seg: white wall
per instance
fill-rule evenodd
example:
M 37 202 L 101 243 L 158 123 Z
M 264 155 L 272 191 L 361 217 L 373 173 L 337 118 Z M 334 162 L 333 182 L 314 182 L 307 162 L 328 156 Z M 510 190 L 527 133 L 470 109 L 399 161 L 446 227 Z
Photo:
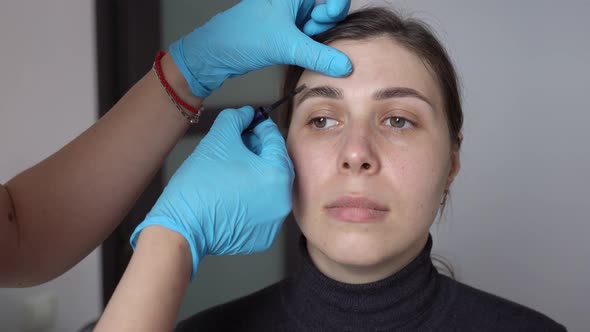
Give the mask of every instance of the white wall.
M 0 68 L 0 181 L 5 182 L 17 173 L 50 155 L 94 122 L 97 114 L 95 47 L 94 1 L 64 0 L 44 1 L 2 0 L 0 4 L 0 41 L 1 45 Z M 23 302 L 40 294 L 56 294 L 59 313 L 53 331 L 75 331 L 99 315 L 101 302 L 100 253 L 96 250 L 81 263 L 61 277 L 42 286 L 26 289 L 0 289 L 0 331 L 22 331 Z
M 465 138 L 462 153 L 462 170 L 452 190 L 452 203 L 440 224 L 432 228 L 436 250 L 450 258 L 463 282 L 537 309 L 565 325 L 571 331 L 587 331 L 590 324 L 587 301 L 590 297 L 590 232 L 588 201 L 590 195 L 590 143 L 588 90 L 590 86 L 590 45 L 588 41 L 590 1 L 536 1 L 409 0 L 405 1 L 390 1 L 394 6 L 429 22 L 442 38 L 457 66 L 464 85 Z M 353 1 L 353 9 L 369 1 Z

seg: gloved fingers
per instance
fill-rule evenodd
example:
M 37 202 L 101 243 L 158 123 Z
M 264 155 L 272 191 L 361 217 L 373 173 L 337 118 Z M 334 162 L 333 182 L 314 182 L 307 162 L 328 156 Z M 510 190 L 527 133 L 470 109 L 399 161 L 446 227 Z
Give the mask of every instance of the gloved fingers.
M 311 13 L 314 7 L 314 4 L 318 2 L 317 1 L 311 0 L 303 0 L 299 5 L 297 11 L 295 23 L 298 28 L 301 28 L 310 18 Z
M 352 70 L 352 63 L 346 55 L 335 48 L 313 41 L 310 37 L 299 31 L 293 35 L 291 42 L 291 54 L 295 54 L 292 64 L 333 77 L 342 77 L 348 75 Z
M 261 142 L 260 138 L 255 134 L 253 133 L 247 133 L 241 136 L 245 146 L 256 155 L 260 155 L 261 149 L 262 149 Z
M 333 27 L 336 23 L 319 23 L 316 21 L 312 19 L 305 23 L 303 30 L 304 33 L 310 36 L 313 36 L 323 32 Z
M 243 131 L 249 126 L 253 119 L 254 115 L 254 109 L 250 106 L 246 106 L 236 109 L 225 109 L 216 118 L 211 128 L 210 132 L 214 132 L 221 133 L 223 137 L 231 137 L 240 138 Z
M 253 135 L 257 136 L 261 143 L 262 149 L 261 156 L 265 155 L 268 156 L 270 152 L 274 151 L 280 153 L 286 152 L 286 147 L 284 139 L 281 134 L 276 124 L 270 118 L 265 120 L 256 126 L 253 130 Z
M 330 7 L 330 4 L 338 3 L 333 1 L 325 4 L 317 5 L 313 10 L 311 14 L 311 18 L 315 21 L 319 23 L 334 23 L 338 22 L 342 20 L 347 16 L 348 12 L 349 6 L 341 8 L 335 7 Z M 330 10 L 334 10 L 333 14 Z M 342 1 L 339 2 L 342 3 Z
M 343 19 L 347 15 L 350 8 L 351 2 L 350 0 L 327 0 L 326 3 L 328 16 L 335 18 L 339 21 Z
M 293 170 L 293 166 L 287 151 L 285 141 L 278 128 L 274 122 L 270 119 L 267 119 L 254 128 L 254 134 L 261 140 L 261 150 L 259 156 L 265 160 L 276 162 L 278 161 L 281 165 L 284 165 L 292 171 Z

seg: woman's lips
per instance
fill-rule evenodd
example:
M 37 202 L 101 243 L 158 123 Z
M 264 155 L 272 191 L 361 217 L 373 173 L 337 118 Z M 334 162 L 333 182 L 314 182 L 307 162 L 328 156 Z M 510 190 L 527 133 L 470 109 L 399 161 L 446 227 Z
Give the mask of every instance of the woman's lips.
M 350 197 L 342 197 L 331 203 L 325 207 L 328 215 L 334 218 L 342 221 L 362 223 L 381 221 L 389 213 L 389 209 L 385 206 L 367 198 L 361 197 Z

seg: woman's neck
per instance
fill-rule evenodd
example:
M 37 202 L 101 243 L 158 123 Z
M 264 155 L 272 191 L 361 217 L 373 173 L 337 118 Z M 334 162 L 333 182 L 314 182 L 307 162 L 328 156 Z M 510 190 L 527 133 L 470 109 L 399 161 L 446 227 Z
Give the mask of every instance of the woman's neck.
M 342 275 L 322 273 L 311 259 L 305 237 L 301 236 L 299 249 L 302 257 L 298 269 L 283 285 L 281 297 L 284 301 L 287 312 L 302 330 L 355 330 L 363 331 L 370 330 L 391 331 L 398 330 L 411 331 L 413 326 L 423 321 L 424 315 L 433 305 L 439 292 L 440 278 L 430 259 L 432 244 L 431 236 L 427 236 L 427 242 L 415 258 L 400 270 L 389 269 L 391 275 L 374 282 L 359 284 L 347 283 L 373 280 L 378 278 L 376 273 L 363 273 L 361 278 L 355 273 L 353 278 L 342 278 L 343 283 L 335 279 Z M 415 246 L 420 248 L 419 240 Z M 342 269 L 349 274 L 350 270 Z M 373 278 L 363 278 L 369 275 Z

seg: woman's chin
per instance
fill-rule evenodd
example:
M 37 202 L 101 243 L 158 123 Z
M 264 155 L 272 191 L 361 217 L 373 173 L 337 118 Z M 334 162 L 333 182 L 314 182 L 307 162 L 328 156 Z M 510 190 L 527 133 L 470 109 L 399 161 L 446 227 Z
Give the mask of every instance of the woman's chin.
M 340 239 L 324 243 L 324 248 L 319 248 L 326 257 L 335 263 L 351 267 L 367 268 L 373 266 L 377 266 L 381 265 L 391 257 L 395 255 L 396 249 L 391 241 L 387 242 L 372 238 L 363 236 L 357 237 L 347 236 L 347 239 Z

